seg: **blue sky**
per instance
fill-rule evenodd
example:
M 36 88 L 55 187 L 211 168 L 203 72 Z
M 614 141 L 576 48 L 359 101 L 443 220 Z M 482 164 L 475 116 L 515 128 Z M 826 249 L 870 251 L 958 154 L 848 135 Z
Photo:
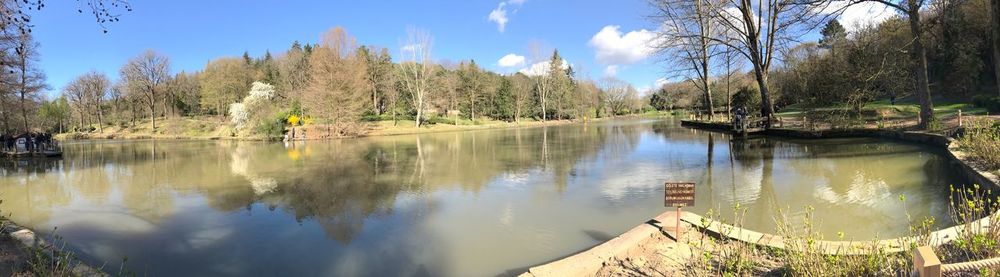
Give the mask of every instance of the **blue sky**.
M 616 65 L 616 76 L 632 83 L 637 87 L 650 87 L 663 71 L 653 58 L 644 58 L 646 53 L 628 42 L 649 34 L 639 32 L 653 25 L 644 18 L 647 9 L 645 0 L 602 1 L 592 0 L 571 1 L 567 0 L 451 1 L 267 1 L 260 0 L 171 1 L 131 1 L 134 10 L 123 15 L 120 22 L 108 25 L 109 34 L 104 34 L 88 13 L 78 13 L 77 1 L 47 1 L 45 9 L 34 14 L 36 40 L 41 44 L 41 67 L 47 74 L 54 96 L 73 78 L 90 70 L 103 71 L 116 80 L 118 70 L 125 61 L 149 48 L 170 56 L 173 72 L 201 70 L 209 60 L 224 56 L 240 56 L 245 50 L 256 56 L 267 50 L 276 53 L 286 50 L 293 41 L 317 42 L 321 33 L 335 26 L 343 26 L 362 44 L 389 47 L 396 56 L 409 26 L 425 29 L 434 36 L 433 58 L 453 61 L 473 59 L 486 68 L 500 72 L 513 72 L 532 65 L 529 46 L 533 41 L 557 50 L 581 73 L 596 79 L 603 77 L 608 66 Z M 525 62 L 502 68 L 498 61 L 508 54 L 525 57 Z M 590 42 L 602 30 L 602 45 Z M 502 33 L 498 23 L 500 18 L 506 18 Z
M 501 73 L 509 73 L 530 68 L 534 62 L 528 46 L 534 43 L 542 45 L 549 51 L 554 48 L 573 65 L 579 77 L 598 79 L 612 75 L 629 82 L 641 90 L 651 87 L 664 76 L 664 66 L 645 44 L 657 26 L 646 19 L 649 11 L 645 0 L 434 0 L 388 1 L 216 0 L 206 1 L 178 0 L 172 1 L 132 0 L 133 11 L 124 13 L 120 22 L 107 25 L 109 33 L 105 34 L 89 13 L 78 13 L 78 1 L 46 1 L 46 8 L 33 14 L 35 39 L 40 43 L 41 67 L 47 74 L 51 90 L 49 96 L 57 95 L 70 80 L 90 70 L 103 71 L 116 80 L 120 66 L 146 49 L 153 49 L 170 57 L 173 72 L 201 70 L 209 60 L 225 56 L 240 56 L 245 50 L 257 57 L 269 49 L 274 55 L 287 50 L 293 41 L 316 43 L 323 32 L 335 26 L 344 26 L 361 44 L 387 47 L 397 56 L 408 27 L 423 28 L 434 36 L 433 58 L 437 60 L 455 61 L 473 59 L 482 66 Z M 849 31 L 860 22 L 879 22 L 894 15 L 876 3 L 851 8 L 840 18 Z M 816 35 L 812 34 L 805 39 L 815 39 Z

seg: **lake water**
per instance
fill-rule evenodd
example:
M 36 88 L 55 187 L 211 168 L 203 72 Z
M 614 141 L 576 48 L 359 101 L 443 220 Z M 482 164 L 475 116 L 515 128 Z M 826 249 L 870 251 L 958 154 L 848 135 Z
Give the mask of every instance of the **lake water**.
M 304 142 L 295 144 L 221 141 L 107 141 L 64 144 L 65 157 L 58 160 L 34 161 L 0 160 L 0 210 L 16 222 L 46 234 L 56 233 L 85 260 L 116 271 L 123 256 L 128 258 L 127 268 L 144 276 L 487 276 L 521 273 L 528 266 L 546 262 L 599 244 L 669 209 L 662 206 L 664 181 L 697 181 L 697 206 L 689 209 L 704 214 L 710 209 L 731 216 L 735 203 L 749 209 L 743 226 L 761 231 L 774 231 L 776 210 L 783 209 L 796 223 L 808 204 L 812 206 L 821 232 L 831 239 L 842 230 L 848 239 L 888 238 L 908 234 L 906 218 L 936 217 L 940 228 L 948 224 L 948 185 L 961 184 L 940 152 L 913 144 L 871 139 L 793 140 L 769 138 L 733 140 L 727 135 L 683 128 L 673 120 L 634 120 L 516 129 L 478 131 Z

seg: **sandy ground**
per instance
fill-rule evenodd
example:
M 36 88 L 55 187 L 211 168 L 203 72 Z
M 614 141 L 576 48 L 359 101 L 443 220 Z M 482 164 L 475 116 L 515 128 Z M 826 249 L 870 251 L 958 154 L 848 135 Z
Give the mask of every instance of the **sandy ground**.
M 606 262 L 595 275 L 600 276 L 681 276 L 690 275 L 686 269 L 687 260 L 692 254 L 692 250 L 687 243 L 678 243 L 666 234 L 661 233 L 646 239 L 628 250 L 627 254 L 613 258 Z M 688 232 L 683 237 L 697 236 L 697 232 Z

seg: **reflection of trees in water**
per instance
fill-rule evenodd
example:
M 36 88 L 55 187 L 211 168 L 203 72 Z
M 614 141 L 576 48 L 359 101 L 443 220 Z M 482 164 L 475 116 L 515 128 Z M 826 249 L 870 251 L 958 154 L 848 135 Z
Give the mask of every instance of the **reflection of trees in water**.
M 330 237 L 345 243 L 351 241 L 369 217 L 391 214 L 398 204 L 410 205 L 406 209 L 433 209 L 434 201 L 429 197 L 434 191 L 455 189 L 478 192 L 500 177 L 541 171 L 553 174 L 553 185 L 561 192 L 575 173 L 576 165 L 582 160 L 602 155 L 613 157 L 628 154 L 638 143 L 643 126 L 585 125 L 419 135 L 311 142 L 285 148 L 273 143 L 213 141 L 159 141 L 90 143 L 65 145 L 63 159 L 46 163 L 14 164 L 4 163 L 1 168 L 5 180 L 22 180 L 18 185 L 0 185 L 0 194 L 5 199 L 4 210 L 44 224 L 53 208 L 65 206 L 77 198 L 99 206 L 120 206 L 122 210 L 154 224 L 174 214 L 177 196 L 196 195 L 203 196 L 208 205 L 222 211 L 249 209 L 253 203 L 263 203 L 271 208 L 286 210 L 300 220 L 314 220 L 322 226 Z M 401 192 L 413 201 L 398 202 Z
M 454 189 L 477 192 L 499 177 L 528 171 L 537 168 L 552 170 L 556 188 L 564 189 L 567 177 L 573 174 L 574 166 L 579 160 L 598 153 L 613 134 L 625 136 L 634 131 L 620 130 L 614 131 L 601 127 L 557 128 L 519 129 L 502 132 L 479 132 L 442 134 L 309 143 L 305 147 L 315 154 L 304 158 L 308 162 L 292 168 L 291 173 L 280 171 L 273 172 L 291 176 L 287 178 L 275 176 L 279 184 L 274 193 L 263 198 L 265 202 L 291 210 L 298 219 L 315 218 L 332 237 L 342 242 L 348 242 L 363 226 L 363 221 L 369 217 L 391 213 L 400 193 L 408 193 L 417 200 L 415 205 L 430 205 L 427 197 L 432 191 Z

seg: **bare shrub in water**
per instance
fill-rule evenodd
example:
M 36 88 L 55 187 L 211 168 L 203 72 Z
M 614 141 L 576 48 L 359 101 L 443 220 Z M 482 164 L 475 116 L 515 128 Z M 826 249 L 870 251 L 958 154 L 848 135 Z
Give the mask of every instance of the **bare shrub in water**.
M 975 161 L 980 163 L 989 170 L 996 170 L 1000 169 L 1000 130 L 993 125 L 993 121 L 987 118 L 971 119 L 968 125 L 965 129 L 965 133 L 958 140 L 962 149 L 968 151 L 971 156 Z

